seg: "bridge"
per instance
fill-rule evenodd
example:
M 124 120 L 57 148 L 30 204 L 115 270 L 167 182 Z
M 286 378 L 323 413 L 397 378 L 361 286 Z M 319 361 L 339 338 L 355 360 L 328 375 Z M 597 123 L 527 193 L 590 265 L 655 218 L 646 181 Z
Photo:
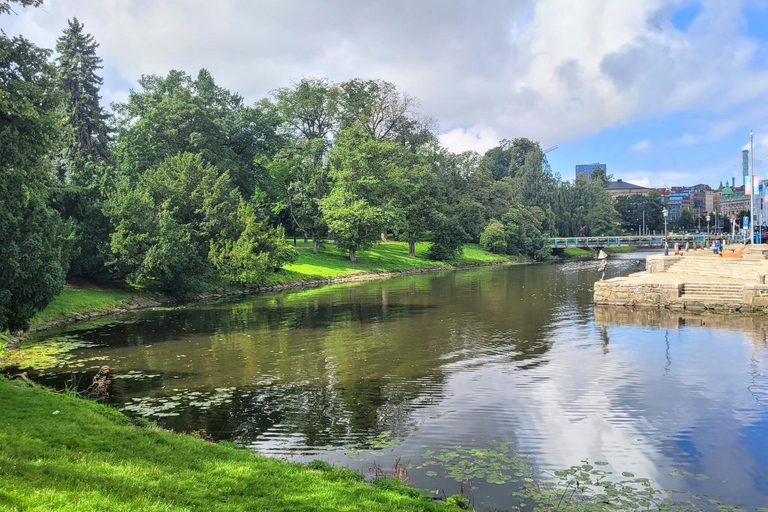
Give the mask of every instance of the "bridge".
M 583 248 L 600 248 L 626 246 L 641 247 L 663 247 L 665 238 L 662 234 L 658 236 L 628 236 L 551 238 L 551 248 L 566 248 L 570 247 Z M 676 242 L 683 247 L 687 241 L 690 245 L 697 244 L 703 244 L 711 240 L 713 244 L 717 239 L 730 241 L 730 235 L 702 235 L 680 234 L 670 234 L 666 237 L 671 248 Z

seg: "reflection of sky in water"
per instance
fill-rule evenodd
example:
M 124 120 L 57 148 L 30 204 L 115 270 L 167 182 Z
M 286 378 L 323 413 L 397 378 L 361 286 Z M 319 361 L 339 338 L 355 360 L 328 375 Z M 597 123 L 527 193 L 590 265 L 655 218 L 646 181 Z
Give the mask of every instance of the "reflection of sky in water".
M 765 329 L 768 319 L 706 318 L 708 328 L 692 327 L 703 320 L 665 312 L 593 308 L 591 285 L 598 276 L 594 261 L 551 266 L 499 268 L 411 277 L 223 302 L 171 312 L 146 312 L 129 323 L 72 332 L 76 336 L 105 345 L 76 352 L 91 365 L 113 364 L 119 372 L 146 372 L 153 378 L 116 379 L 113 401 L 118 406 L 138 397 L 166 397 L 185 389 L 210 393 L 217 387 L 236 387 L 232 401 L 203 410 L 188 407 L 162 422 L 175 429 L 203 429 L 222 438 L 232 437 L 257 450 L 299 459 L 320 457 L 366 471 L 373 461 L 386 466 L 400 456 L 417 466 L 425 448 L 485 447 L 488 440 L 509 442 L 541 470 L 564 469 L 585 459 L 609 462 L 614 470 L 653 479 L 659 486 L 703 492 L 730 503 L 756 506 L 768 502 L 768 435 Z M 343 448 L 387 431 L 402 442 L 373 456 L 369 451 L 345 458 Z M 509 508 L 510 487 L 475 482 L 478 506 Z M 410 471 L 415 485 L 453 490 L 452 483 L 425 475 L 426 469 Z M 609 266 L 606 278 L 638 271 L 637 261 L 616 259 Z M 49 372 L 51 380 L 70 373 L 71 367 Z M 669 476 L 673 471 L 691 476 Z

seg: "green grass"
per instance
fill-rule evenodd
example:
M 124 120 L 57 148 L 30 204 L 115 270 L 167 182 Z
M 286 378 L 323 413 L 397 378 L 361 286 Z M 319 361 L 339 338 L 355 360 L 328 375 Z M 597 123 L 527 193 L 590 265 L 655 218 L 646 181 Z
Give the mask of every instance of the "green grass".
M 569 247 L 563 249 L 563 255 L 566 257 L 579 257 L 590 256 L 594 254 L 594 251 L 589 250 L 575 247 Z
M 592 256 L 596 253 L 591 249 L 586 249 L 575 247 L 570 247 L 562 249 L 563 256 L 568 258 Z M 608 254 L 612 254 L 632 252 L 638 251 L 636 247 L 626 246 L 622 246 L 620 247 L 610 247 L 602 249 Z
M 633 252 L 637 251 L 637 247 L 627 246 L 623 246 L 619 247 L 609 247 L 604 249 L 604 250 L 607 254 L 624 253 Z
M 369 249 L 358 251 L 357 256 L 358 260 L 355 264 L 349 261 L 347 252 L 330 245 L 322 248 L 316 254 L 299 242 L 297 248 L 300 255 L 297 262 L 285 265 L 283 272 L 270 276 L 270 283 L 286 282 L 318 278 L 335 278 L 353 275 L 353 274 L 411 270 L 422 268 L 436 268 L 479 263 L 486 263 L 498 261 L 509 261 L 513 259 L 507 256 L 489 254 L 476 244 L 465 244 L 463 251 L 456 259 L 447 263 L 428 259 L 427 255 L 430 243 L 426 242 L 416 243 L 416 257 L 408 257 L 408 244 L 404 242 L 387 242 L 376 245 Z
M 145 426 L 137 426 L 116 410 L 88 401 L 3 379 L 0 383 L 0 401 L 3 413 L 0 419 L 0 510 L 57 510 L 76 511 L 109 510 L 171 511 L 180 510 L 341 511 L 415 511 L 448 510 L 447 505 L 432 502 L 412 489 L 389 482 L 381 486 L 366 485 L 358 473 L 317 463 L 317 470 L 261 456 L 251 452 Z
M 30 327 L 32 328 L 68 315 L 79 313 L 91 313 L 111 310 L 118 306 L 121 301 L 143 295 L 137 292 L 96 289 L 80 289 L 66 288 L 55 299 L 33 317 Z

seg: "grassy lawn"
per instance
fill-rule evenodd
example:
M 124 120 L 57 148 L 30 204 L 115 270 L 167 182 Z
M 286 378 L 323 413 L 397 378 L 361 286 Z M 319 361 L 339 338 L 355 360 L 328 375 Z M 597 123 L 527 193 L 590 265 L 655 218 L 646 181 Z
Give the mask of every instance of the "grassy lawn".
M 415 511 L 448 510 L 447 505 L 432 502 L 417 491 L 389 481 L 373 485 L 362 483 L 362 475 L 342 468 L 313 470 L 306 467 L 260 456 L 251 452 L 149 427 L 133 425 L 129 419 L 115 410 L 92 402 L 25 386 L 22 382 L 2 379 L 0 383 L 0 403 L 3 413 L 0 419 L 0 510 L 62 510 L 71 511 L 112 510 L 171 511 L 182 510 L 339 511 Z
M 427 257 L 429 242 L 416 243 L 416 258 L 409 257 L 407 242 L 388 242 L 378 244 L 367 250 L 357 251 L 358 262 L 354 263 L 349 262 L 347 252 L 330 245 L 320 249 L 317 254 L 312 253 L 311 249 L 300 243 L 298 247 L 299 261 L 285 266 L 285 273 L 273 276 L 273 282 L 285 282 L 296 279 L 341 277 L 358 273 L 408 270 L 433 267 L 445 267 L 451 264 L 467 264 L 497 261 L 509 261 L 509 257 L 490 254 L 475 244 L 466 244 L 461 255 L 453 261 L 447 263 L 431 260 Z
M 591 256 L 595 254 L 595 251 L 591 249 L 586 249 L 574 247 L 569 247 L 564 249 L 563 250 L 563 256 L 568 257 L 580 257 Z M 637 251 L 637 247 L 625 246 L 620 247 L 610 247 L 602 249 L 608 254 L 611 254 L 633 252 Z
M 32 328 L 70 314 L 79 313 L 90 313 L 110 310 L 114 308 L 123 300 L 142 295 L 138 292 L 105 290 L 106 289 L 85 289 L 65 288 L 62 293 L 58 296 L 43 310 L 36 314 L 31 323 Z
M 589 250 L 576 247 L 569 247 L 563 249 L 563 255 L 566 257 L 581 257 L 593 255 L 594 251 Z
M 622 253 L 633 252 L 637 251 L 637 247 L 627 246 L 623 246 L 619 247 L 613 247 L 605 248 L 604 251 L 608 254 Z

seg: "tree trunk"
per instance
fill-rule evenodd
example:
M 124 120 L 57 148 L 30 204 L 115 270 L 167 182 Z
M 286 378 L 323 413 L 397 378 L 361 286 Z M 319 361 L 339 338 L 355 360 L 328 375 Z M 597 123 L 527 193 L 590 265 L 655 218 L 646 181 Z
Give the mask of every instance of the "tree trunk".
M 410 257 L 414 257 L 416 256 L 415 251 L 415 240 L 410 240 L 410 238 L 408 242 L 409 246 L 409 255 Z
M 317 236 L 313 234 L 312 243 L 312 250 L 316 255 L 318 248 L 318 243 Z
M 381 235 L 381 241 L 383 242 L 387 242 L 387 235 L 386 231 L 382 231 L 380 237 Z
M 349 256 L 350 262 L 356 263 L 357 261 L 356 255 L 356 251 L 354 248 L 350 248 L 349 251 Z
M 303 232 L 304 244 L 306 245 L 308 241 L 308 236 L 306 231 Z

